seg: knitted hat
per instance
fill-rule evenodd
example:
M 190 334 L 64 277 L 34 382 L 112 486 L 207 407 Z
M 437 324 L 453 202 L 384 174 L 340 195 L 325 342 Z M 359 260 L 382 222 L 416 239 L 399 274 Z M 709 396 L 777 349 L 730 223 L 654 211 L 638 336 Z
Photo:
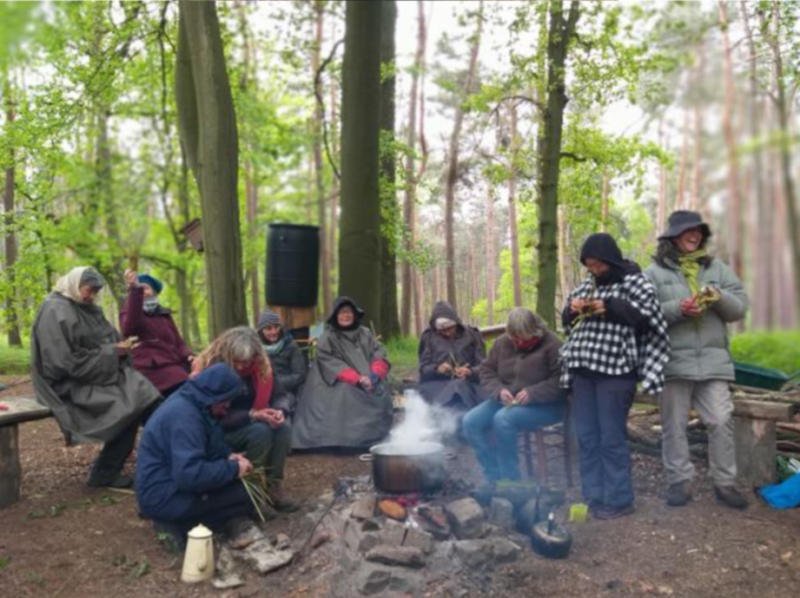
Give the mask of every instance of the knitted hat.
M 260 331 L 268 326 L 282 326 L 282 322 L 278 314 L 266 307 L 259 315 L 257 323 L 256 330 Z
M 138 277 L 139 284 L 140 283 L 146 284 L 151 287 L 156 295 L 160 294 L 163 289 L 163 283 L 154 277 L 148 274 L 140 274 Z
M 93 267 L 86 267 L 82 272 L 80 278 L 79 286 L 88 286 L 94 288 L 101 288 L 104 286 L 104 282 L 100 274 Z

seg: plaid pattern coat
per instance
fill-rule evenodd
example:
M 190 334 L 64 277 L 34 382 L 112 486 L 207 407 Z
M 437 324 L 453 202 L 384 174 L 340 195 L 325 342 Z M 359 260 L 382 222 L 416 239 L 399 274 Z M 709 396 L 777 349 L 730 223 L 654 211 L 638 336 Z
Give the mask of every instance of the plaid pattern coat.
M 670 346 L 666 323 L 653 283 L 641 273 L 629 273 L 621 282 L 595 287 L 593 277 L 589 276 L 568 296 L 567 305 L 574 299 L 599 299 L 606 300 L 613 298 L 624 300 L 646 317 L 648 325 L 646 330 L 638 335 L 632 326 L 609 321 L 602 315 L 589 317 L 579 322 L 570 329 L 568 339 L 561 349 L 562 366 L 561 385 L 566 388 L 571 386 L 574 370 L 583 368 L 606 375 L 619 376 L 635 371 L 644 391 L 653 394 L 660 393 L 664 385 L 664 369 L 670 357 Z

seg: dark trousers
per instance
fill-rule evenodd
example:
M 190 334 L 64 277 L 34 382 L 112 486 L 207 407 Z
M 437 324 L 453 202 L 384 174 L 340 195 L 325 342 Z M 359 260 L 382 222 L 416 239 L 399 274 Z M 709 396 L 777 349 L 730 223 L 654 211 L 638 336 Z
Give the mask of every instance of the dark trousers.
M 272 429 L 268 424 L 261 422 L 253 422 L 243 427 L 225 434 L 226 443 L 236 452 L 243 452 L 252 463 L 255 468 L 265 468 L 268 479 L 283 479 L 286 459 L 291 446 L 291 429 L 288 422 L 277 429 Z
M 123 468 L 126 460 L 133 450 L 140 422 L 138 419 L 123 430 L 116 436 L 104 444 L 90 471 L 89 483 L 93 485 L 104 485 L 112 481 L 119 475 Z
M 627 417 L 632 404 L 636 388 L 636 377 L 615 377 L 592 374 L 588 375 L 576 374 L 572 386 L 573 413 L 581 458 L 580 467 L 583 495 L 588 504 L 593 507 L 604 505 L 612 507 L 625 507 L 632 504 L 634 499 L 630 453 L 627 442 Z
M 207 493 L 198 496 L 185 514 L 180 519 L 174 523 L 181 527 L 183 532 L 187 532 L 193 527 L 201 523 L 213 531 L 219 531 L 225 523 L 237 517 L 250 516 L 254 510 L 253 504 L 242 482 L 237 479 L 220 489 Z

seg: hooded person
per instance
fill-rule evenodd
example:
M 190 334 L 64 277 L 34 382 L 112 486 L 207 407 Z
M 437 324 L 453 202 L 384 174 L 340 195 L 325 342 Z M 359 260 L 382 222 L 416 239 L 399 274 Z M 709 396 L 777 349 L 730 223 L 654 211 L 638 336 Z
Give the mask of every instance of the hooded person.
M 434 306 L 429 323 L 429 327 L 421 335 L 418 351 L 420 383 L 417 389 L 423 397 L 433 405 L 468 410 L 480 402 L 478 366 L 486 357 L 485 345 L 478 329 L 464 325 L 451 305 L 444 301 L 440 301 Z
M 289 331 L 286 330 L 278 314 L 266 307 L 259 315 L 256 328 L 273 370 L 274 375 L 280 382 L 286 394 L 289 414 L 293 413 L 296 405 L 296 398 L 300 392 L 308 374 L 308 366 L 305 357 Z
M 164 397 L 169 397 L 188 377 L 193 353 L 186 345 L 175 324 L 170 310 L 160 305 L 158 297 L 163 289 L 161 281 L 148 274 L 138 274 L 132 270 L 127 270 L 124 276 L 129 286 L 126 300 L 120 312 L 120 325 L 124 337 L 137 337 L 137 344 L 132 350 L 134 367 L 152 382 Z
M 317 342 L 316 359 L 311 365 L 308 378 L 298 402 L 294 422 L 292 447 L 299 449 L 330 447 L 366 447 L 382 440 L 388 433 L 392 423 L 393 407 L 391 395 L 385 383 L 390 367 L 385 351 L 369 329 L 360 325 L 365 313 L 348 297 L 338 297 L 335 302 L 323 333 Z
M 729 388 L 735 377 L 733 360 L 729 347 L 728 325 L 745 318 L 749 301 L 742 283 L 731 268 L 708 252 L 707 244 L 712 232 L 697 212 L 678 210 L 669 215 L 667 230 L 660 236 L 654 263 L 644 272 L 653 282 L 667 322 L 672 354 L 665 370 L 666 386 L 661 396 L 660 411 L 663 430 L 662 455 L 668 487 L 666 499 L 669 506 L 680 507 L 691 501 L 691 484 L 695 471 L 690 459 L 686 430 L 690 410 L 694 408 L 709 431 L 709 470 L 717 499 L 733 509 L 747 508 L 747 500 L 735 486 L 737 474 L 734 445 L 733 401 Z
M 254 508 L 247 491 L 240 481 L 253 467 L 244 456 L 233 453 L 226 443 L 220 421 L 225 415 L 231 403 L 242 395 L 244 386 L 239 375 L 228 364 L 218 363 L 207 368 L 194 378 L 187 381 L 147 422 L 138 449 L 136 495 L 141 514 L 153 520 L 156 530 L 172 533 L 179 545 L 185 544 L 186 533 L 200 522 L 215 531 L 233 519 L 250 516 Z
M 103 279 L 94 268 L 79 267 L 72 270 L 58 281 L 54 290 L 42 303 L 33 325 L 31 343 L 32 365 L 32 379 L 38 401 L 52 410 L 68 443 L 103 442 L 104 446 L 92 467 L 87 483 L 91 486 L 129 487 L 133 480 L 121 473 L 125 462 L 133 449 L 140 422 L 161 397 L 158 390 L 141 374 L 132 367 L 129 344 L 121 341 L 120 335 L 104 316 L 95 299 L 103 286 Z
M 605 232 L 589 235 L 582 248 L 580 259 L 588 271 L 587 277 L 568 297 L 561 317 L 569 338 L 561 349 L 562 369 L 561 384 L 572 391 L 572 409 L 580 451 L 580 467 L 583 494 L 595 519 L 612 519 L 632 513 L 634 499 L 630 453 L 628 448 L 626 423 L 639 380 L 645 392 L 656 394 L 663 390 L 664 369 L 670 354 L 666 323 L 653 285 L 636 264 L 624 258 L 613 237 Z

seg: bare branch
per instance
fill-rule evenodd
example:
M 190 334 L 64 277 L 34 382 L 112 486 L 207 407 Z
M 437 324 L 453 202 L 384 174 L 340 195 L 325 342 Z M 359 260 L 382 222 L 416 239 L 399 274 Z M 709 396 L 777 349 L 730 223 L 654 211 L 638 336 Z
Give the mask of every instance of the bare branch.
M 321 77 L 326 68 L 334 58 L 339 46 L 344 43 L 344 39 L 339 39 L 333 46 L 329 55 L 322 63 L 316 73 L 314 79 L 314 91 L 317 102 L 321 108 L 323 131 L 323 139 L 328 160 L 335 175 L 337 180 L 341 180 L 341 176 L 332 156 L 329 140 L 328 126 L 325 109 L 325 103 L 320 90 Z

